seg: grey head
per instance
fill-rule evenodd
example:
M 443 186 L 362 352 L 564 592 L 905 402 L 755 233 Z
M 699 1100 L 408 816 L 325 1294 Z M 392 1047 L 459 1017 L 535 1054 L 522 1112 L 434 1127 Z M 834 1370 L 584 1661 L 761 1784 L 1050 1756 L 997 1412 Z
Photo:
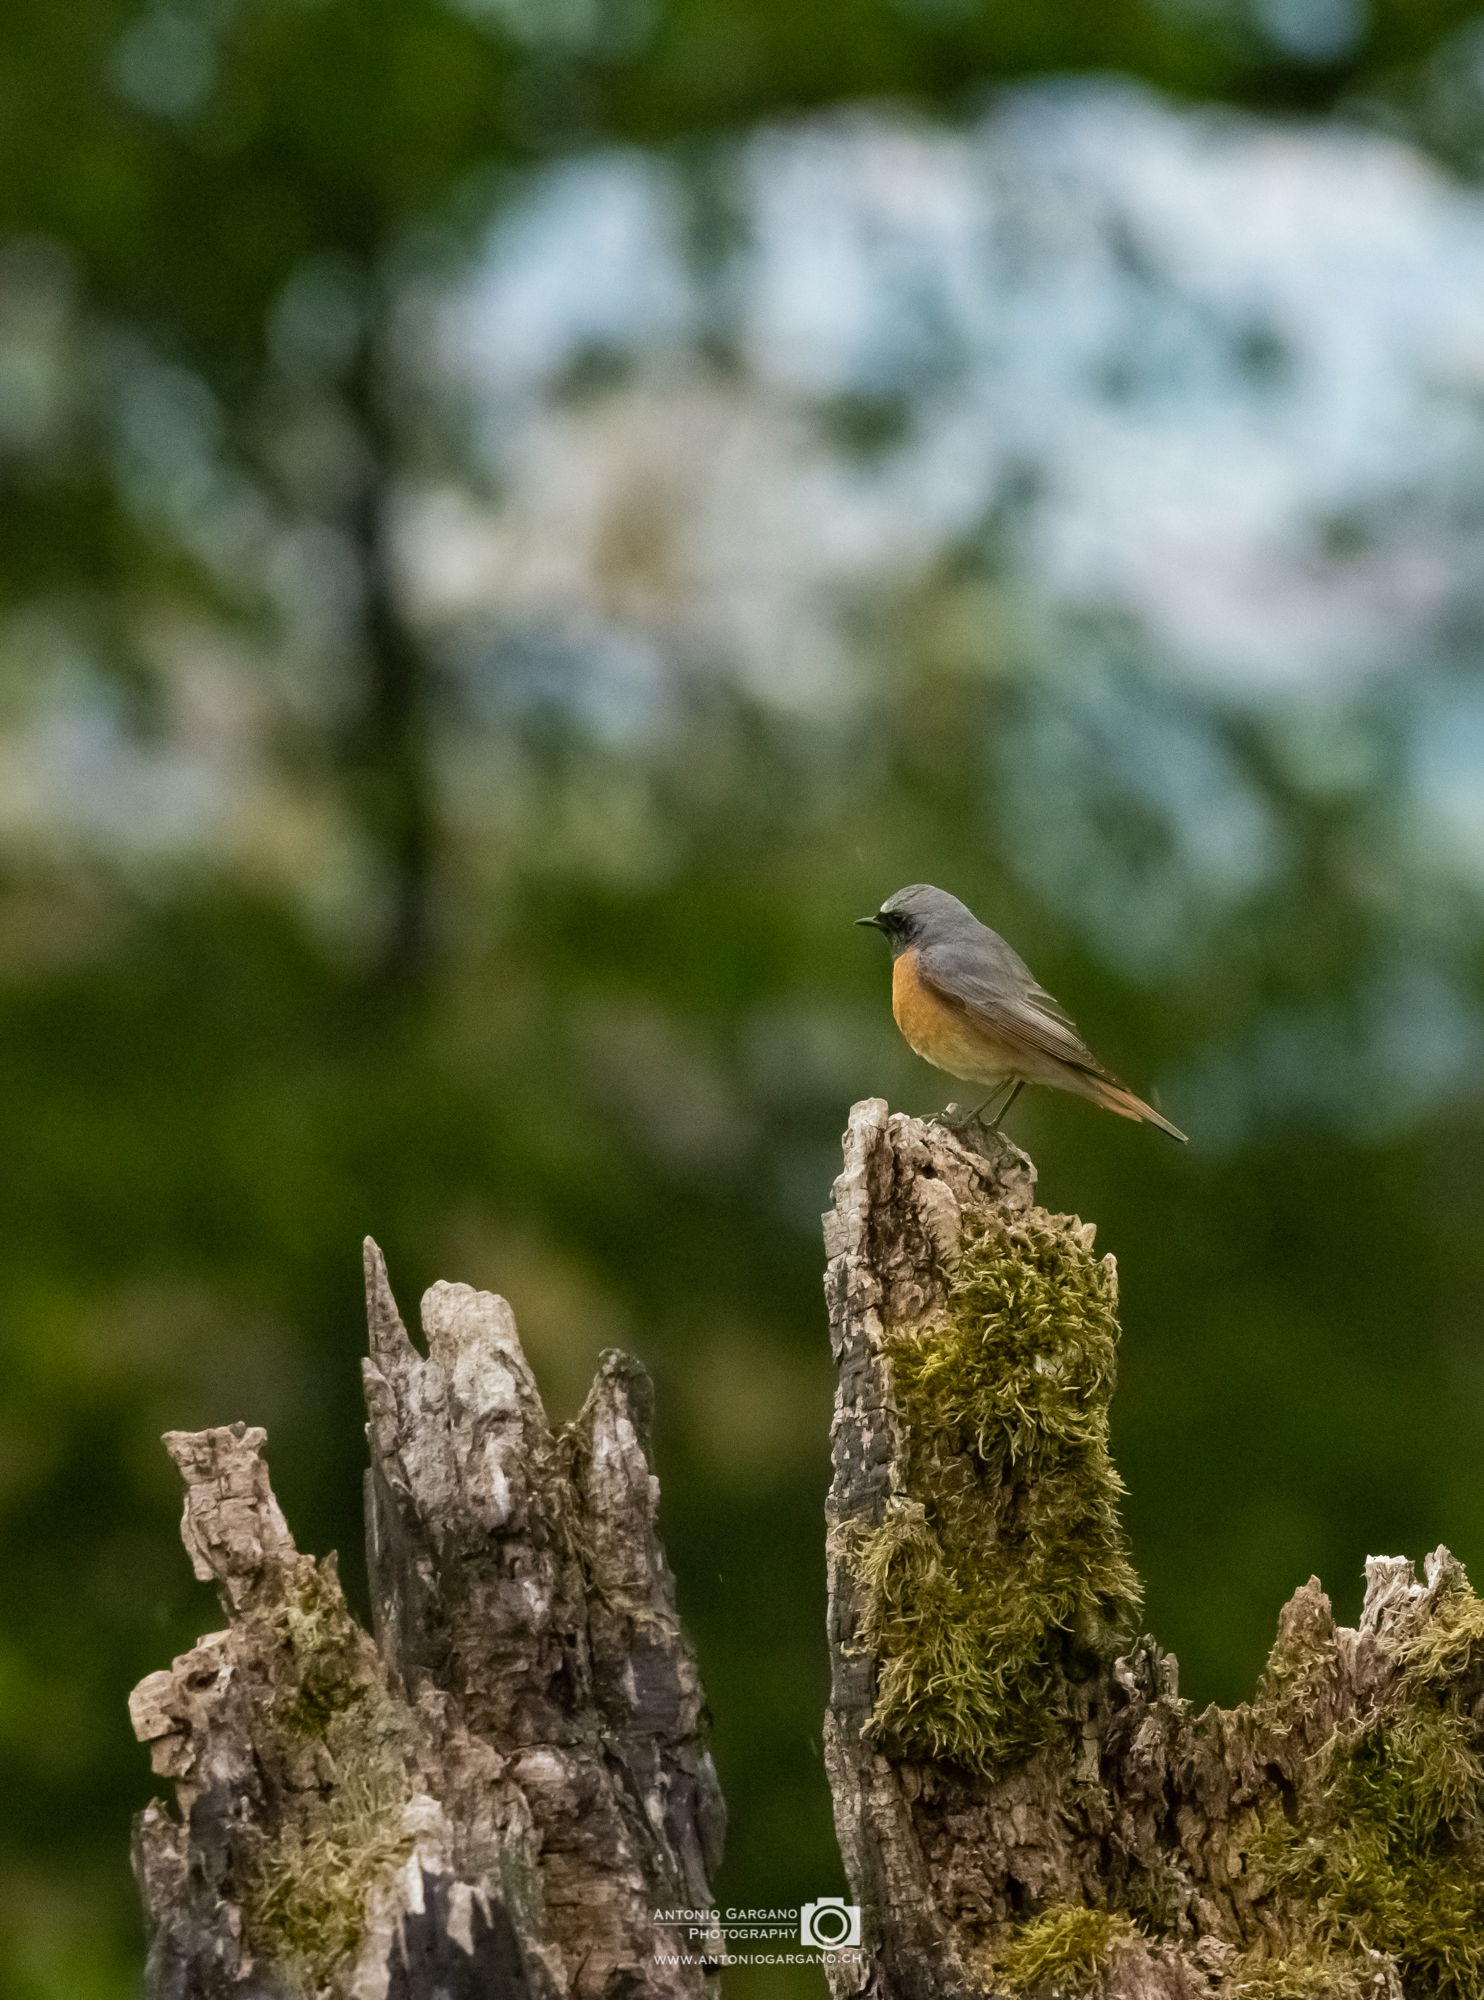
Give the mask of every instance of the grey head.
M 900 889 L 887 899 L 875 915 L 856 920 L 857 924 L 877 928 L 887 937 L 894 958 L 914 947 L 966 940 L 983 934 L 984 928 L 964 903 L 947 892 L 929 884 L 916 884 Z

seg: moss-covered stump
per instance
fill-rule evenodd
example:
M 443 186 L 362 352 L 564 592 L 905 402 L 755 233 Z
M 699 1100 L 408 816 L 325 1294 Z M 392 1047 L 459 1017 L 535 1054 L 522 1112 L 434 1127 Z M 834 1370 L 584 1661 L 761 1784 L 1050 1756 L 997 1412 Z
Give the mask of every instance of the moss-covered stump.
M 1484 1608 L 1446 1550 L 1429 1558 L 1422 1583 L 1406 1561 L 1372 1560 L 1359 1628 L 1340 1629 L 1316 1580 L 1284 1607 L 1274 1650 L 1252 1703 L 1195 1715 L 1178 1694 L 1176 1662 L 1148 1639 L 1132 1640 L 1139 1595 L 1118 1520 L 1119 1484 L 1106 1446 L 1117 1342 L 1115 1267 L 1094 1253 L 1091 1228 L 1034 1206 L 1031 1162 L 1002 1139 L 894 1115 L 875 1100 L 854 1107 L 826 1234 L 832 1335 L 839 1364 L 829 1536 L 832 1692 L 825 1751 L 849 1881 L 864 1909 L 865 1953 L 830 1969 L 834 1992 L 903 2000 L 1022 1994 L 1112 2000 L 1484 2000 Z
M 150 1935 L 148 1990 L 153 2000 L 586 2000 L 641 1993 L 677 2000 L 712 1990 L 706 1967 L 666 1965 L 676 1935 L 653 1922 L 664 1907 L 709 1908 L 723 1812 L 704 1737 L 703 1698 L 654 1524 L 658 1491 L 647 1461 L 648 1383 L 634 1362 L 610 1353 L 575 1424 L 552 1434 L 503 1299 L 438 1284 L 423 1301 L 426 1358 L 407 1339 L 375 1247 L 368 1244 L 369 1555 L 378 1634 L 374 1640 L 348 1613 L 332 1562 L 299 1554 L 269 1486 L 261 1431 L 241 1425 L 166 1438 L 187 1486 L 183 1536 L 201 1579 L 216 1580 L 230 1624 L 135 1690 L 130 1714 L 159 1774 L 175 1779 L 177 1811 L 155 1802 L 136 1827 L 135 1859 Z

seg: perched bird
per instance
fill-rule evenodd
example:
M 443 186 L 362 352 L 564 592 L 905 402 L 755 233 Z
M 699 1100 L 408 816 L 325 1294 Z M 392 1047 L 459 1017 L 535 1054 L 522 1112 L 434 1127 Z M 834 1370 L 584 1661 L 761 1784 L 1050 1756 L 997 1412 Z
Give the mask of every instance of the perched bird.
M 893 1015 L 902 1035 L 918 1055 L 949 1074 L 993 1089 L 975 1116 L 1002 1090 L 1008 1091 L 994 1121 L 997 1125 L 1025 1083 L 1070 1091 L 1129 1119 L 1150 1122 L 1183 1143 L 1186 1135 L 1117 1080 L 1097 1061 L 1058 1002 L 1037 983 L 1027 966 L 1000 936 L 979 921 L 961 900 L 932 885 L 916 884 L 897 891 L 875 915 L 856 922 L 879 929 L 890 942 L 893 960 Z

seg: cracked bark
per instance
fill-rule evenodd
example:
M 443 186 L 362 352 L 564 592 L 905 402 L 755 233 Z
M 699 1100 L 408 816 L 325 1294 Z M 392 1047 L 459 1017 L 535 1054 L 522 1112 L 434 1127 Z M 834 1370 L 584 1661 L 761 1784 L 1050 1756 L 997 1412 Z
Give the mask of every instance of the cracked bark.
M 216 1582 L 230 1624 L 134 1690 L 130 1714 L 159 1774 L 175 1780 L 176 1811 L 156 1801 L 136 1825 L 135 1862 L 150 1935 L 147 1987 L 153 2000 L 540 2000 L 701 1995 L 714 1987 L 709 1968 L 664 1966 L 678 1936 L 654 1921 L 664 1907 L 709 1908 L 724 1811 L 706 1744 L 703 1694 L 656 1529 L 658 1487 L 648 1465 L 649 1383 L 636 1362 L 609 1352 L 576 1422 L 552 1433 L 505 1301 L 460 1285 L 436 1284 L 423 1300 L 426 1357 L 407 1338 L 377 1249 L 368 1243 L 367 1522 L 375 1639 L 347 1611 L 333 1564 L 299 1553 L 269 1486 L 261 1430 L 240 1425 L 165 1439 L 187 1487 L 182 1535 L 199 1577 Z
M 1445 1549 L 1430 1557 L 1420 1583 L 1408 1561 L 1372 1559 L 1359 1628 L 1339 1629 L 1316 1579 L 1285 1606 L 1269 1665 L 1252 1704 L 1196 1714 L 1178 1694 L 1177 1662 L 1148 1638 L 1103 1658 L 1068 1651 L 1066 1711 L 1035 1752 L 984 1773 L 905 1749 L 878 1712 L 883 1658 L 873 1647 L 860 1550 L 904 1496 L 921 1491 L 893 1377 L 892 1330 L 919 1329 L 930 1340 L 949 1312 L 949 1286 L 967 1241 L 994 1242 L 1031 1219 L 1049 1231 L 1081 1231 L 1078 1222 L 1034 1209 L 1034 1167 L 999 1137 L 972 1141 L 869 1100 L 854 1107 L 826 1233 L 830 1319 L 838 1372 L 829 1521 L 831 1691 L 825 1757 L 852 1898 L 864 1905 L 864 1952 L 830 1968 L 833 1994 L 883 2000 L 951 2000 L 1007 1991 L 1041 1991 L 1111 2000 L 1190 2000 L 1207 1995 L 1408 1995 L 1480 1991 L 1478 1965 L 1456 1985 L 1420 1914 L 1375 1908 L 1343 1876 L 1361 1833 L 1332 1802 L 1356 1746 L 1392 1759 L 1393 1776 L 1407 1742 L 1437 1743 L 1458 1762 L 1459 1798 L 1440 1807 L 1418 1864 L 1475 1914 L 1484 1908 L 1484 1849 L 1479 1842 L 1484 1740 L 1484 1650 L 1478 1601 Z M 1043 1912 L 1108 1912 L 1114 1922 L 1095 1965 L 1005 1976 L 1006 1951 Z M 1381 1819 L 1371 1855 L 1389 1887 L 1408 1882 L 1395 1851 L 1406 1836 Z M 1446 1949 L 1473 1951 L 1466 1926 Z M 985 1463 L 949 1468 L 983 1480 Z

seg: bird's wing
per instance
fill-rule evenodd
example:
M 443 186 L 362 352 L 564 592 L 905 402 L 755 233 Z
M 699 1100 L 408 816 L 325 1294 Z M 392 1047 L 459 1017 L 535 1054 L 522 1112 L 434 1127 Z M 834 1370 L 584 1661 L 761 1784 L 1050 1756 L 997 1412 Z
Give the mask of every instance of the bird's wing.
M 1003 1038 L 1099 1077 L 1109 1076 L 1082 1039 L 1073 1021 L 1053 996 L 1038 984 L 1022 960 L 997 934 L 987 931 L 967 945 L 936 945 L 922 949 L 918 959 L 919 975 L 943 1001 L 976 1019 Z

